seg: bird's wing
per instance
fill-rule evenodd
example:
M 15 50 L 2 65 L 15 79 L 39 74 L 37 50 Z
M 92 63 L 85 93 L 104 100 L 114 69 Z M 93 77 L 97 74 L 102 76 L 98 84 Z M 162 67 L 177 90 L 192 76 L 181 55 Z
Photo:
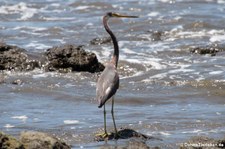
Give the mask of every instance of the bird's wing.
M 99 103 L 99 107 L 102 107 L 108 99 L 110 99 L 116 92 L 119 86 L 119 78 L 118 74 L 115 69 L 109 68 L 105 68 L 105 69 L 102 73 L 98 79 L 97 83 L 96 94 L 97 92 L 96 97 Z

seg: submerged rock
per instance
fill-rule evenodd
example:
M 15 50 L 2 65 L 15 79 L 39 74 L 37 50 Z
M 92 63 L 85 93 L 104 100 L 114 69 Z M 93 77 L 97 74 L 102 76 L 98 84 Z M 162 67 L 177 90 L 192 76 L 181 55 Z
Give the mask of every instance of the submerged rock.
M 5 134 L 1 132 L 0 133 L 0 149 L 25 149 L 23 145 L 17 140 L 13 137 L 9 135 Z
M 101 63 L 99 63 L 97 58 L 95 54 L 90 52 L 85 51 L 82 46 L 66 45 L 62 46 L 55 47 L 48 49 L 46 53 L 47 59 L 49 61 L 46 67 L 48 71 L 61 71 L 65 72 L 74 71 L 80 71 L 97 72 L 101 71 L 105 68 L 104 67 Z
M 16 46 L 7 45 L 4 43 L 0 43 L 0 70 L 8 70 L 25 71 L 32 70 L 36 68 L 36 67 L 40 67 L 39 64 L 39 62 L 35 60 L 30 60 L 25 52 L 27 51 L 23 49 Z
M 111 140 L 116 139 L 122 139 L 137 138 L 143 141 L 145 141 L 151 139 L 161 140 L 161 139 L 150 136 L 148 136 L 144 134 L 134 131 L 136 130 L 130 129 L 122 129 L 118 131 L 119 136 L 116 138 L 115 139 L 115 134 L 114 132 L 110 133 L 107 137 L 100 136 L 96 136 L 94 140 L 97 141 Z
M 4 83 L 4 75 L 2 74 L 0 74 L 0 84 L 3 83 Z
M 12 80 L 11 84 L 16 85 L 22 85 L 23 83 L 23 81 L 19 79 L 17 79 L 13 81 Z
M 214 56 L 219 52 L 225 51 L 224 50 L 224 49 L 216 47 L 194 47 L 196 48 L 191 48 L 190 51 L 192 53 L 198 54 L 202 55 L 209 54 L 212 56 Z
M 160 31 L 149 31 L 147 32 L 151 33 L 151 41 L 161 41 L 162 39 L 162 37 L 164 33 Z
M 29 132 L 25 132 L 21 133 L 20 140 L 22 144 L 23 144 L 26 149 L 70 149 L 71 147 L 66 144 L 67 143 L 61 141 L 58 139 L 45 133 L 39 132 L 27 131 Z

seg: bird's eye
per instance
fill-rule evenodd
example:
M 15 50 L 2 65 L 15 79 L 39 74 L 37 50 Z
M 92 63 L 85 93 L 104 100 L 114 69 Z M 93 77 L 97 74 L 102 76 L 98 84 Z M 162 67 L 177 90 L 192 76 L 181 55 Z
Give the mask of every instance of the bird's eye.
M 108 12 L 107 15 L 111 17 L 112 17 L 112 12 Z

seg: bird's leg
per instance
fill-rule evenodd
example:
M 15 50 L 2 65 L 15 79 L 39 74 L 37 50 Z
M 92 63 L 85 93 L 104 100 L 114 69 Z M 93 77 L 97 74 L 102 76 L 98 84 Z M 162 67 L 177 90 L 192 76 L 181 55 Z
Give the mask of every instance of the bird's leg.
M 104 127 L 105 135 L 108 136 L 106 128 L 106 116 L 105 103 L 104 106 Z
M 104 133 L 97 134 L 96 136 L 104 138 L 108 137 L 108 134 L 106 128 L 106 115 L 105 104 L 104 107 L 104 111 L 103 109 L 104 119 Z
M 114 95 L 112 98 L 112 107 L 111 112 L 114 126 L 115 133 L 114 137 L 115 139 L 119 138 L 118 132 L 116 126 L 114 115 Z

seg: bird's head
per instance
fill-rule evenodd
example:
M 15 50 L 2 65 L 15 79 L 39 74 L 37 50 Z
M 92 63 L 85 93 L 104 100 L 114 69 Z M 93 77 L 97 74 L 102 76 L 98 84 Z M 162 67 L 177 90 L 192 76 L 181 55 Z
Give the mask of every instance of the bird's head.
M 110 18 L 111 17 L 124 18 L 138 18 L 138 16 L 124 15 L 117 13 L 113 12 L 109 12 L 105 15 Z

